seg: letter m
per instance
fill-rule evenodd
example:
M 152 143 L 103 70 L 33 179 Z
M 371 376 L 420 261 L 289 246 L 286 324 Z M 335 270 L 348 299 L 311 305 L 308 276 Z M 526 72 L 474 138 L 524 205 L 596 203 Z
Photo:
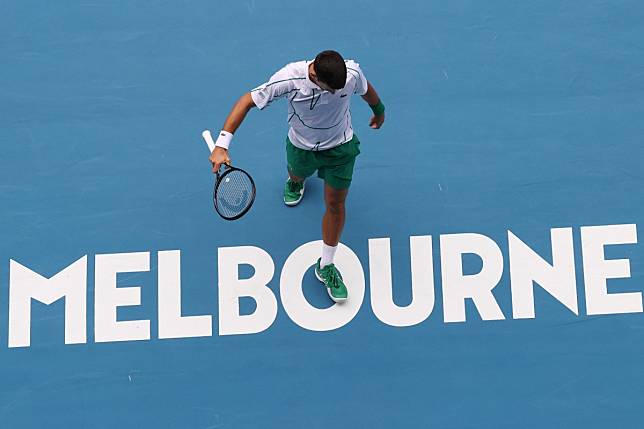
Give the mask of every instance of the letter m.
M 86 343 L 86 304 L 87 256 L 84 256 L 49 279 L 10 259 L 9 302 L 9 326 L 8 347 L 30 347 L 31 318 L 31 299 L 49 305 L 60 299 L 65 297 L 65 344 Z

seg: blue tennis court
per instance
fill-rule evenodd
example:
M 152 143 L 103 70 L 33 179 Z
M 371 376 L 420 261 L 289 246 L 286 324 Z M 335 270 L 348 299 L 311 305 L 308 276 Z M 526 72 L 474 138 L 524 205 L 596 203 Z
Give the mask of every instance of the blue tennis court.
M 0 258 L 0 426 L 8 428 L 412 428 L 640 428 L 644 378 L 643 249 L 637 238 L 644 207 L 641 196 L 644 123 L 644 6 L 640 1 L 407 1 L 403 2 L 171 1 L 56 1 L 0 1 Z M 287 101 L 251 111 L 231 143 L 231 159 L 251 174 L 258 189 L 254 206 L 241 220 L 228 222 L 215 215 L 212 199 L 213 177 L 202 130 L 218 131 L 235 101 L 291 61 L 310 60 L 327 48 L 357 61 L 386 104 L 386 121 L 380 130 L 369 129 L 370 107 L 356 95 L 352 103 L 353 128 L 362 142 L 347 203 L 347 216 L 338 263 L 346 278 L 351 301 L 334 305 L 312 271 L 320 244 L 324 184 L 315 177 L 308 180 L 305 198 L 297 207 L 286 207 L 281 199 L 286 174 Z

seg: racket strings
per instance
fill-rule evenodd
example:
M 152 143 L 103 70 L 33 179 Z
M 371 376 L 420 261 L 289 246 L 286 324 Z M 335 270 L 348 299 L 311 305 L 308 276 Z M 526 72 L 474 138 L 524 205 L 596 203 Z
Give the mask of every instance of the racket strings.
M 227 218 L 232 218 L 242 213 L 252 204 L 254 197 L 254 186 L 251 178 L 245 172 L 238 170 L 233 170 L 222 176 L 215 193 L 215 204 L 217 209 L 221 215 Z

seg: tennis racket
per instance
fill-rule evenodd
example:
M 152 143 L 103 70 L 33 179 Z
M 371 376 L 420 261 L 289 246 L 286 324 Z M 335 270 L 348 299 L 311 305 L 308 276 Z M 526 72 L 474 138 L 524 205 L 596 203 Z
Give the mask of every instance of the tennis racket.
M 240 218 L 249 211 L 255 199 L 256 191 L 255 185 L 251 176 L 244 170 L 226 164 L 223 168 L 223 173 L 221 170 L 217 171 L 213 194 L 213 201 L 215 210 L 223 219 L 230 220 L 235 220 Z M 204 130 L 201 135 L 209 147 L 211 154 L 215 147 L 215 143 L 209 130 Z

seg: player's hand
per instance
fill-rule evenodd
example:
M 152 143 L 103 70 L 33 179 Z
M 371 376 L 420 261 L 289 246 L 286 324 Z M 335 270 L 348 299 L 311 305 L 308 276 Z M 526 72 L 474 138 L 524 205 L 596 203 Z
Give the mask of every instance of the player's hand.
M 221 164 L 230 164 L 231 161 L 228 155 L 228 150 L 221 147 L 217 146 L 212 152 L 209 159 L 213 166 L 212 173 L 216 173 L 219 171 Z
M 384 113 L 380 115 L 373 115 L 370 120 L 369 125 L 372 129 L 378 129 L 381 127 L 385 120 L 385 115 Z

